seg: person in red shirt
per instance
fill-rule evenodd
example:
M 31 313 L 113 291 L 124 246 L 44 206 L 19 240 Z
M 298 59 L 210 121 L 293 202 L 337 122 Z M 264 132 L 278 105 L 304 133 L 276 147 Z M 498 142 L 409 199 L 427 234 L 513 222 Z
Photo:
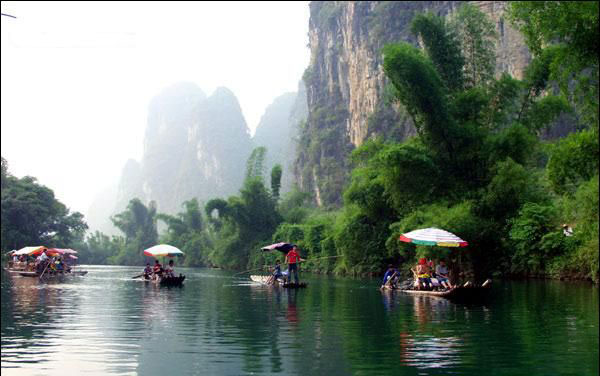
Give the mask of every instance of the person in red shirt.
M 284 261 L 288 263 L 288 283 L 291 282 L 292 272 L 294 272 L 294 277 L 296 285 L 299 283 L 298 272 L 298 268 L 297 263 L 304 260 L 300 258 L 297 247 L 295 244 L 292 249 L 287 254 Z
M 155 264 L 153 268 L 153 272 L 156 280 L 156 277 L 162 277 L 163 269 L 162 265 L 161 265 L 157 259 L 155 260 Z

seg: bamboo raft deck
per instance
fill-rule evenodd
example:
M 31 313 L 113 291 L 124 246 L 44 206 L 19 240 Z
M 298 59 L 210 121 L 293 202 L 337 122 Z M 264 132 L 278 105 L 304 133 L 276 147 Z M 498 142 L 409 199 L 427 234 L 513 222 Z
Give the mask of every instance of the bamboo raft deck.
M 73 276 L 81 276 L 85 275 L 89 272 L 87 271 L 82 270 L 82 271 L 60 272 L 47 272 L 43 274 L 43 277 L 52 277 Z M 32 271 L 21 271 L 17 272 L 20 276 L 27 277 L 40 277 L 41 275 L 42 274 Z
M 284 282 L 280 280 L 276 280 L 271 283 L 268 283 L 269 275 L 251 275 L 250 278 L 252 281 L 260 283 L 267 286 L 280 286 L 284 288 L 306 288 L 308 284 L 305 282 L 301 282 L 297 284 L 295 283 L 290 283 Z
M 380 288 L 383 290 L 390 290 L 399 291 L 406 294 L 417 296 L 423 296 L 440 297 L 455 301 L 467 302 L 474 301 L 481 301 L 490 297 L 491 295 L 491 279 L 490 281 L 481 286 L 459 286 L 451 289 L 439 291 L 425 290 L 421 290 L 410 288 L 395 288 L 391 285 L 385 285 Z

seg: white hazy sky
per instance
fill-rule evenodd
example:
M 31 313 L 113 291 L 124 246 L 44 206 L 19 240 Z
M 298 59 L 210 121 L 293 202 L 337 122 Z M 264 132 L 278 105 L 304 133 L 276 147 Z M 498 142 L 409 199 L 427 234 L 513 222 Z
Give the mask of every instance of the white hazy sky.
M 209 95 L 219 86 L 229 87 L 237 97 L 249 127 L 253 133 L 267 105 L 284 92 L 295 91 L 309 60 L 308 39 L 309 2 L 105 2 L 2 2 L 1 6 L 2 12 L 14 15 L 17 19 L 1 16 L 1 154 L 9 162 L 9 171 L 16 176 L 32 175 L 54 191 L 58 199 L 74 211 L 86 212 L 95 196 L 108 186 L 117 182 L 122 168 L 128 158 L 141 159 L 148 104 L 163 88 L 180 81 L 193 81 Z

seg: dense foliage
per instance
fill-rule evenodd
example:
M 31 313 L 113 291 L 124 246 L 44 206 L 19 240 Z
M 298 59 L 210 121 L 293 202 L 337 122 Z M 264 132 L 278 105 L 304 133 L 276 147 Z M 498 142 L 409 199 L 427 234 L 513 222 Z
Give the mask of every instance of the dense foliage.
M 3 250 L 19 249 L 26 246 L 40 245 L 62 247 L 73 247 L 77 242 L 82 240 L 87 226 L 83 219 L 83 215 L 78 212 L 71 213 L 67 207 L 55 198 L 52 190 L 45 186 L 38 184 L 35 178 L 27 176 L 20 179 L 9 174 L 7 161 L 2 157 L 1 204 L 1 242 Z

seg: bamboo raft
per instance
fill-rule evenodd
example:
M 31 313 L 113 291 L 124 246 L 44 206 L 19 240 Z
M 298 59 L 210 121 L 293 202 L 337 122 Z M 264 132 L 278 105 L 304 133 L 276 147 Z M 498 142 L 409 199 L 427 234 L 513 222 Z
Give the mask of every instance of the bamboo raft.
M 50 277 L 75 276 L 81 276 L 85 275 L 89 272 L 87 271 L 73 271 L 69 272 L 47 272 L 42 275 L 45 277 L 47 276 Z M 40 277 L 41 273 L 30 271 L 20 271 L 17 273 L 21 276 L 26 277 Z
M 185 275 L 181 275 L 177 277 L 164 277 L 160 279 L 159 284 L 161 286 L 166 286 L 170 287 L 177 286 L 182 286 L 185 279 Z
M 180 276 L 176 277 L 160 277 L 155 279 L 147 275 L 142 276 L 143 281 L 148 283 L 152 283 L 156 285 L 172 287 L 173 286 L 182 286 L 185 279 L 185 276 L 180 274 Z
M 448 290 L 439 291 L 425 290 L 419 290 L 411 288 L 395 288 L 391 285 L 385 285 L 380 288 L 383 290 L 396 290 L 407 294 L 437 297 L 441 297 L 456 301 L 480 301 L 487 298 L 491 295 L 491 280 L 489 280 L 480 286 L 474 286 L 469 283 L 462 286 L 458 286 Z
M 281 280 L 276 280 L 271 283 L 268 282 L 270 275 L 250 275 L 250 279 L 255 282 L 261 283 L 261 284 L 269 286 L 280 286 L 284 288 L 307 288 L 307 282 L 301 282 L 297 284 L 295 283 L 288 283 Z

